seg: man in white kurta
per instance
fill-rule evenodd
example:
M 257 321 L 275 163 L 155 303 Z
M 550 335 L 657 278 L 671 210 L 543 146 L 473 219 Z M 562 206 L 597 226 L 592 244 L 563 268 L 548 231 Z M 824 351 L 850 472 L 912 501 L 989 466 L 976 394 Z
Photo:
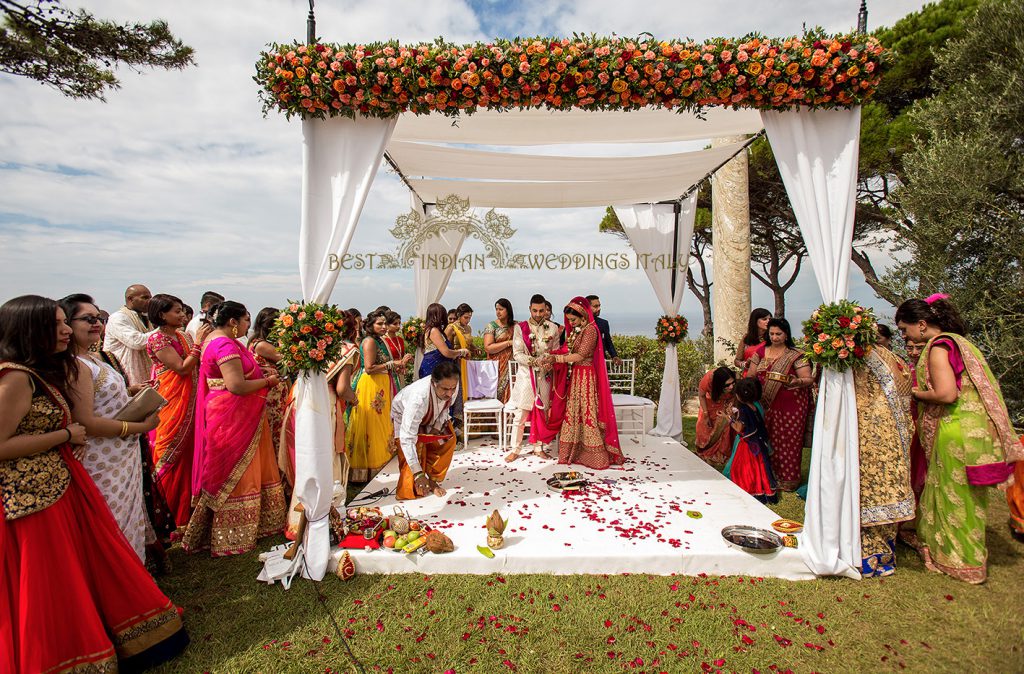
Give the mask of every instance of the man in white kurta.
M 129 287 L 125 293 L 125 305 L 110 315 L 106 328 L 103 347 L 105 351 L 112 353 L 119 361 L 126 373 L 129 386 L 139 386 L 150 380 L 151 361 L 145 350 L 149 335 L 153 331 L 145 314 L 152 295 L 147 287 L 137 284 Z
M 511 436 L 511 452 L 504 458 L 510 462 L 518 458 L 522 447 L 525 422 L 534 409 L 547 410 L 550 402 L 550 365 L 542 363 L 542 358 L 559 345 L 559 327 L 547 318 L 548 312 L 545 298 L 536 294 L 531 300 L 530 309 L 531 317 L 525 324 L 529 332 L 529 344 L 524 337 L 523 322 L 514 326 L 513 341 L 513 359 L 518 365 L 517 375 L 506 408 L 513 413 Z M 535 455 L 548 459 L 545 446 L 537 446 L 532 450 Z
M 186 326 L 186 333 L 192 337 L 194 343 L 198 343 L 198 330 L 202 323 L 206 318 L 208 311 L 216 304 L 224 301 L 224 297 L 218 293 L 211 291 L 207 291 L 202 295 L 200 303 L 200 311 L 196 313 Z
M 435 496 L 444 496 L 445 492 L 440 486 L 450 465 L 457 440 L 451 422 L 451 409 L 454 402 L 462 397 L 459 389 L 460 373 L 458 365 L 448 361 L 438 364 L 433 373 L 414 382 L 401 390 L 392 401 L 391 416 L 398 452 L 400 474 L 396 494 L 399 500 L 415 499 L 432 492 Z

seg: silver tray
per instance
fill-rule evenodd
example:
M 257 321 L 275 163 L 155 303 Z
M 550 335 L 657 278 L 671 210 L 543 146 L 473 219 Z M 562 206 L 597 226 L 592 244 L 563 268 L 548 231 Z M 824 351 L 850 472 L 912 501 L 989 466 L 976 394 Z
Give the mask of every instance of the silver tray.
M 746 551 L 757 554 L 766 554 L 774 552 L 783 547 L 783 542 L 780 536 L 769 530 L 743 525 L 731 525 L 722 529 L 721 534 L 726 541 L 740 547 Z

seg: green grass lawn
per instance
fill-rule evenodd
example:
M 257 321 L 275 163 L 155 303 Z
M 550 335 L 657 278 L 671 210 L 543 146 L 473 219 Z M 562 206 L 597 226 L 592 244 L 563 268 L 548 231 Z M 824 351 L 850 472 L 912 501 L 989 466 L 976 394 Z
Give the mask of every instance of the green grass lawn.
M 184 608 L 192 646 L 160 672 L 358 672 L 327 615 L 329 610 L 366 672 L 586 672 L 815 671 L 1024 672 L 1024 546 L 1010 538 L 1006 523 L 1008 513 L 1002 494 L 992 489 L 989 513 L 990 576 L 987 584 L 975 587 L 927 572 L 912 550 L 899 548 L 899 571 L 890 578 L 860 581 L 834 579 L 800 582 L 744 577 L 577 576 L 361 575 L 346 583 L 330 576 L 319 585 L 328 600 L 321 606 L 313 583 L 297 581 L 290 591 L 254 581 L 260 567 L 256 554 L 218 560 L 171 551 L 175 571 L 159 580 L 167 595 Z M 804 503 L 789 493 L 774 511 L 802 521 Z M 692 440 L 694 419 L 685 419 L 687 440 Z

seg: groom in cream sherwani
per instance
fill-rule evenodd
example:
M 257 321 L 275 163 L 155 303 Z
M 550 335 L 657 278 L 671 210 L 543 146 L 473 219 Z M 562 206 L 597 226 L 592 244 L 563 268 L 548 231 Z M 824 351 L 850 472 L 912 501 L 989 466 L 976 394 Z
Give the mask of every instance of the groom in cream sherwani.
M 545 412 L 549 408 L 551 386 L 550 379 L 551 369 L 549 364 L 542 364 L 542 358 L 559 345 L 559 327 L 547 318 L 547 302 L 542 295 L 536 294 L 530 300 L 530 320 L 515 325 L 513 337 L 513 359 L 518 365 L 517 376 L 506 407 L 513 412 L 511 439 L 511 451 L 504 459 L 510 463 L 519 457 L 522 447 L 525 422 L 535 408 Z M 536 445 L 533 450 L 534 455 L 544 458 L 550 458 L 546 451 L 548 445 Z

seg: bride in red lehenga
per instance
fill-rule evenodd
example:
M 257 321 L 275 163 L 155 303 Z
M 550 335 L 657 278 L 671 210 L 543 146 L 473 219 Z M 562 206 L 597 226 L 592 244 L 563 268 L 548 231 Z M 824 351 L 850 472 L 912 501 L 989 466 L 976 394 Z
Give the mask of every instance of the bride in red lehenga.
M 175 657 L 189 642 L 178 610 L 159 589 L 117 525 L 109 507 L 77 457 L 85 443 L 85 428 L 72 422 L 65 391 L 74 375 L 74 357 L 68 350 L 72 333 L 67 317 L 54 301 L 34 295 L 12 299 L 0 307 L 0 593 L 0 672 L 137 671 Z

